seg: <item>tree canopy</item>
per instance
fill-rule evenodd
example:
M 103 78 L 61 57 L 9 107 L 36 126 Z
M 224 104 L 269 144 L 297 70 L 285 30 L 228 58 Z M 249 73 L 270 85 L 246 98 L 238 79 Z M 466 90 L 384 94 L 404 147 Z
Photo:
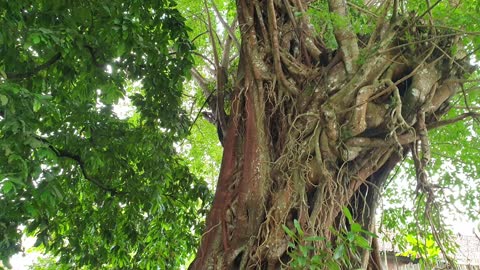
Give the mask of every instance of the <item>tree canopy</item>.
M 40 245 L 61 258 L 61 262 L 73 266 L 91 266 L 143 268 L 155 265 L 164 268 L 178 267 L 196 244 L 201 222 L 196 218 L 208 201 L 209 191 L 206 184 L 191 173 L 173 145 L 185 137 L 191 124 L 181 105 L 184 79 L 192 65 L 191 46 L 184 20 L 172 1 L 145 1 L 73 2 L 44 0 L 46 1 L 0 1 L 0 120 L 0 210 L 0 257 L 6 262 L 11 255 L 20 251 L 22 234 L 34 235 Z M 127 117 L 122 117 L 115 112 L 115 103 L 128 96 L 136 111 Z
M 457 212 L 478 220 L 480 200 L 480 146 L 478 120 L 480 106 L 478 60 L 480 56 L 480 1 L 347 1 L 347 14 L 335 9 L 334 1 L 254 1 L 256 6 L 241 6 L 244 1 L 195 1 L 62 1 L 58 0 L 16 1 L 0 0 L 0 258 L 7 267 L 10 256 L 22 251 L 22 235 L 34 236 L 41 250 L 59 259 L 58 267 L 87 267 L 146 269 L 153 268 L 176 269 L 189 263 L 205 229 L 204 218 L 211 205 L 214 183 L 208 183 L 220 165 L 219 141 L 225 145 L 229 127 L 248 122 L 249 114 L 235 108 L 248 103 L 240 86 L 245 76 L 262 77 L 266 106 L 272 105 L 266 125 L 272 125 L 277 114 L 285 118 L 284 126 L 265 130 L 278 132 L 303 128 L 298 138 L 322 134 L 313 126 L 310 132 L 291 110 L 294 104 L 321 102 L 312 98 L 319 84 L 335 76 L 327 75 L 343 61 L 346 77 L 334 77 L 347 82 L 374 59 L 387 50 L 396 53 L 395 60 L 406 66 L 391 80 L 399 89 L 398 95 L 389 93 L 357 98 L 351 106 L 366 110 L 368 102 L 386 106 L 375 112 L 402 116 L 397 102 L 406 101 L 411 84 L 420 85 L 416 68 L 424 63 L 442 63 L 437 76 L 460 88 L 434 109 L 438 116 L 425 121 L 429 139 L 417 145 L 420 149 L 428 142 L 431 148 L 412 157 L 413 145 L 399 142 L 415 127 L 404 128 L 399 121 L 390 135 L 356 126 L 339 125 L 333 153 L 346 151 L 339 171 L 352 165 L 360 151 L 352 138 L 360 134 L 379 145 L 392 138 L 391 148 L 401 156 L 392 166 L 393 173 L 377 188 L 386 203 L 376 224 L 386 232 L 401 232 L 392 242 L 425 259 L 438 258 L 421 249 L 410 239 L 432 239 L 446 243 L 448 254 L 454 249 L 448 242 L 448 231 L 435 231 L 445 227 L 444 217 Z M 301 235 L 308 234 L 317 242 L 327 239 L 311 233 L 299 215 L 291 220 L 271 229 L 289 241 L 289 260 L 299 267 L 316 267 L 313 257 L 330 263 L 329 258 L 344 259 L 339 243 L 327 245 L 333 253 L 316 257 Z M 285 147 L 289 154 L 275 160 L 275 151 L 281 152 L 282 139 L 268 133 L 272 149 L 269 177 L 279 180 L 290 172 L 274 172 L 296 158 L 301 149 Z M 357 220 L 353 202 L 350 208 L 337 207 L 346 223 L 364 226 L 357 233 L 371 237 L 370 227 Z M 277 55 L 267 43 L 275 42 L 274 27 L 268 20 L 276 11 L 275 22 L 285 23 L 278 36 L 289 39 Z M 248 51 L 249 30 L 256 31 L 258 50 Z M 370 249 L 371 244 L 356 240 L 352 247 Z M 428 187 L 422 185 L 420 173 L 430 175 Z M 356 37 L 356 49 L 346 43 L 349 35 Z M 348 87 L 330 82 L 335 92 Z M 247 75 L 249 66 L 255 66 L 259 74 Z M 250 10 L 256 26 L 247 25 Z M 345 94 L 353 96 L 363 83 Z M 346 116 L 352 123 L 363 116 Z M 314 160 L 315 155 L 305 154 L 307 162 Z M 302 168 L 298 174 L 316 174 Z M 385 33 L 393 33 L 385 46 Z M 380 87 L 393 88 L 385 80 Z M 338 240 L 344 237 L 336 226 Z M 234 158 L 244 160 L 243 151 Z M 291 78 L 282 78 L 281 73 L 290 74 Z M 434 191 L 435 201 L 427 194 Z M 422 163 L 428 154 L 430 163 Z M 249 138 L 239 131 L 239 138 Z M 247 62 L 256 57 L 260 62 Z M 324 145 L 317 150 L 324 153 Z

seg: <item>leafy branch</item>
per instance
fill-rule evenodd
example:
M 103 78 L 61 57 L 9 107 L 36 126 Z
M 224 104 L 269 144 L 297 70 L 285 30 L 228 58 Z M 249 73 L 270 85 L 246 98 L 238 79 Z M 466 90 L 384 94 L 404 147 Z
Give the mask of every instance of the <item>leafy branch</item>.
M 50 67 L 52 65 L 61 59 L 62 56 L 61 53 L 56 53 L 55 55 L 46 62 L 37 66 L 31 70 L 26 72 L 20 73 L 6 73 L 8 79 L 24 79 L 35 75 L 39 72 Z
M 48 148 L 52 150 L 56 155 L 57 157 L 62 158 L 67 158 L 72 160 L 76 162 L 80 169 L 84 178 L 96 186 L 105 191 L 109 192 L 113 195 L 120 195 L 125 194 L 125 192 L 121 192 L 114 188 L 107 186 L 91 176 L 87 171 L 85 167 L 85 163 L 80 155 L 67 151 L 63 149 L 60 149 L 54 146 L 45 138 L 38 136 L 34 137 L 39 140 L 48 145 Z

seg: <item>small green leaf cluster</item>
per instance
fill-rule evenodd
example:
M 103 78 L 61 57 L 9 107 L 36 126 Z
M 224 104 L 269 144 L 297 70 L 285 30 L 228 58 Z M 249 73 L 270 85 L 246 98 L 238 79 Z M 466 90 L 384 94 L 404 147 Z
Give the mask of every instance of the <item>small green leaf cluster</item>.
M 316 236 L 307 236 L 299 224 L 298 220 L 294 220 L 294 225 L 295 231 L 282 224 L 284 230 L 291 240 L 288 245 L 289 249 L 288 253 L 291 259 L 289 266 L 295 269 L 331 269 L 335 270 L 346 269 L 354 269 L 356 265 L 355 262 L 360 260 L 360 252 L 363 250 L 371 250 L 370 241 L 367 239 L 378 236 L 362 228 L 360 224 L 354 221 L 350 211 L 347 207 L 343 207 L 343 212 L 349 224 L 349 229 L 344 229 L 338 230 L 331 228 L 330 230 L 335 237 L 335 243 L 332 243 L 324 237 Z M 320 246 L 324 247 L 321 251 L 314 246 Z
M 409 257 L 414 260 L 420 258 L 419 262 L 423 269 L 427 269 L 426 266 L 436 265 L 441 256 L 441 251 L 431 234 L 427 235 L 427 237 L 420 239 L 414 235 L 409 234 L 404 237 L 406 241 L 411 248 L 405 251 L 400 253 L 401 256 Z
M 456 238 L 451 230 L 448 229 L 444 220 L 439 218 L 440 216 L 438 205 L 434 207 L 428 206 L 430 212 L 430 216 L 426 215 L 426 207 L 427 203 L 424 195 L 419 195 L 412 200 L 414 210 L 410 210 L 406 207 L 394 207 L 393 205 L 383 210 L 380 230 L 383 236 L 383 241 L 391 243 L 396 251 L 400 251 L 397 255 L 409 257 L 413 260 L 418 260 L 422 269 L 431 269 L 437 265 L 440 260 L 445 260 L 444 255 L 451 256 L 456 253 L 458 246 L 455 242 Z M 447 254 L 441 254 L 440 243 Z M 432 224 L 438 229 L 432 233 Z
M 333 246 L 327 241 L 325 237 L 315 236 L 306 236 L 297 219 L 294 220 L 295 231 L 290 230 L 287 226 L 283 225 L 282 226 L 284 230 L 291 240 L 288 244 L 289 250 L 289 255 L 291 259 L 289 266 L 295 269 L 340 269 L 338 264 L 329 251 Z M 327 250 L 318 250 L 314 247 L 315 242 L 325 244 Z
M 353 26 L 353 31 L 362 38 L 373 32 L 374 22 L 370 15 L 356 9 L 351 9 L 351 15 L 347 18 L 339 16 L 330 12 L 327 1 L 314 1 L 309 7 L 307 11 L 310 20 L 317 33 L 322 37 L 325 44 L 328 49 L 337 49 L 338 45 L 333 32 L 334 26 L 341 27 L 339 28 L 346 27 L 349 23 Z M 363 6 L 363 1 L 351 1 L 353 6 Z
M 328 5 L 326 1 L 315 1 L 310 7 L 307 11 L 313 26 L 316 31 L 323 39 L 327 48 L 330 49 L 334 49 L 339 48 L 333 32 L 333 27 L 334 23 L 333 22 L 332 16 L 329 11 Z

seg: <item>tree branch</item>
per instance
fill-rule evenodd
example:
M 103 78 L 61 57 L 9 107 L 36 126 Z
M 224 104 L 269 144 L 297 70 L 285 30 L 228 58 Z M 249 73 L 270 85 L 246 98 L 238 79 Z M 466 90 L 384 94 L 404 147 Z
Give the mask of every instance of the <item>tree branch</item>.
M 382 38 L 383 32 L 384 32 L 386 27 L 385 22 L 389 9 L 391 1 L 387 1 L 382 4 L 383 8 L 383 10 L 380 16 L 378 17 L 377 18 L 375 31 L 373 31 L 368 42 L 367 47 L 370 51 L 376 42 L 378 37 Z M 389 22 L 387 28 L 389 28 L 391 24 L 391 22 Z M 392 18 L 393 20 L 393 15 Z
M 215 113 L 217 125 L 218 132 L 222 134 L 220 137 L 221 142 L 226 132 L 226 115 L 224 109 L 224 89 L 228 78 L 226 71 L 226 67 L 221 64 L 227 63 L 231 40 L 235 38 L 235 36 L 231 37 L 227 37 L 225 45 L 229 47 L 223 48 L 224 52 L 223 59 L 219 59 L 219 57 L 216 43 L 214 39 L 214 33 L 216 33 L 213 28 L 209 10 L 208 9 L 207 0 L 204 0 L 205 11 L 207 14 L 208 30 L 210 38 L 210 42 L 212 47 L 214 59 L 214 63 L 216 74 L 216 88 L 217 92 L 216 101 L 216 108 Z M 221 21 L 228 30 L 231 30 L 224 20 L 219 16 Z M 214 11 L 216 7 L 213 3 Z M 219 62 L 222 60 L 222 63 Z
M 470 112 L 468 112 L 460 115 L 454 118 L 449 119 L 441 121 L 440 121 L 427 125 L 428 130 L 437 128 L 452 124 L 463 120 L 469 117 L 476 118 L 480 117 L 480 113 Z
M 357 37 L 352 30 L 353 28 L 350 22 L 347 11 L 347 6 L 345 0 L 329 0 L 328 2 L 330 10 L 333 13 L 341 20 L 341 23 L 334 23 L 333 27 L 334 29 L 334 34 L 342 54 L 346 70 L 348 74 L 353 74 L 355 71 L 357 66 L 356 62 L 359 56 L 359 50 L 358 46 Z
M 200 108 L 198 113 L 197 114 L 188 131 L 190 133 L 192 129 L 199 117 L 203 112 L 203 110 L 208 103 L 211 98 L 213 94 L 213 92 L 208 96 L 207 97 L 205 101 Z M 210 122 L 210 119 L 208 119 L 206 120 Z
M 267 5 L 268 19 L 269 17 L 268 26 L 271 37 L 271 45 L 273 58 L 274 62 L 273 64 L 276 75 L 280 82 L 292 95 L 297 96 L 300 92 L 295 85 L 287 80 L 281 66 L 280 52 L 280 48 L 278 36 L 279 34 L 278 27 L 276 19 L 275 5 L 273 0 L 268 0 Z
M 239 49 L 240 51 L 240 43 L 236 37 L 234 32 L 233 29 L 235 28 L 236 24 L 236 20 L 235 18 L 231 26 L 230 27 L 221 15 L 217 7 L 214 2 L 215 1 L 211 1 L 212 6 L 217 17 L 223 26 L 228 32 L 230 38 L 235 42 L 238 51 Z
M 55 63 L 60 60 L 62 56 L 61 53 L 56 53 L 55 55 L 46 62 L 36 67 L 29 71 L 21 73 L 6 73 L 8 79 L 24 79 L 33 76 L 39 72 L 43 70 L 48 68 Z
M 379 16 L 373 12 L 358 5 L 350 1 L 347 1 L 347 4 L 352 7 L 356 9 L 361 12 L 371 16 L 375 18 L 378 18 Z
M 349 139 L 344 143 L 349 147 L 375 148 L 382 147 L 387 147 L 392 145 L 397 142 L 393 138 L 387 139 L 376 138 L 362 137 L 354 137 Z M 474 117 L 472 118 L 480 117 L 480 113 L 469 112 L 454 118 L 436 122 L 427 125 L 427 130 L 430 130 L 448 125 L 461 121 L 469 117 Z M 408 144 L 420 139 L 420 135 L 411 133 L 407 133 L 398 136 L 398 143 L 402 145 Z
M 192 51 L 193 54 L 198 56 L 204 60 L 205 62 L 209 64 L 213 67 L 215 67 L 215 65 L 209 58 L 204 55 L 194 51 L 193 53 Z M 212 73 L 214 73 L 214 70 L 211 68 L 207 66 L 208 70 Z
M 59 149 L 51 144 L 47 139 L 39 136 L 34 136 L 35 138 L 36 139 L 48 145 L 49 148 L 60 158 L 68 158 L 76 162 L 80 168 L 81 172 L 85 179 L 98 187 L 103 190 L 109 192 L 113 195 L 118 195 L 125 194 L 125 192 L 120 192 L 117 190 L 113 188 L 107 186 L 102 183 L 96 179 L 92 178 L 87 172 L 84 161 L 82 159 L 79 155 L 72 153 L 62 149 Z
M 404 27 L 399 31 L 399 35 L 402 34 L 409 29 L 410 29 L 421 19 L 427 14 L 429 14 L 434 7 L 439 4 L 442 0 L 437 0 L 433 5 L 429 5 L 429 6 L 420 16 L 416 16 Z
M 198 85 L 201 89 L 205 97 L 208 97 L 213 94 L 214 91 L 212 91 L 209 89 L 207 80 L 194 68 L 191 69 L 192 76 L 194 80 Z M 209 106 L 212 111 L 214 111 L 216 110 L 215 103 L 216 102 L 209 102 Z
M 56 149 L 57 151 L 56 153 L 58 157 L 64 158 L 68 158 L 75 161 L 79 166 L 84 177 L 87 180 L 101 189 L 105 191 L 109 192 L 113 195 L 122 194 L 124 194 L 124 192 L 120 192 L 113 188 L 109 187 L 105 185 L 99 181 L 91 177 L 86 171 L 84 162 L 79 155 L 74 154 L 63 150 Z M 53 150 L 54 147 L 50 145 L 49 147 Z
M 207 15 L 207 20 L 208 26 L 207 24 L 209 35 L 210 41 L 212 48 L 214 59 L 214 63 L 215 69 L 217 69 L 219 65 L 219 60 L 218 53 L 214 36 L 214 31 L 212 28 L 212 24 L 210 16 L 210 11 L 209 13 L 208 6 L 206 0 L 204 0 L 205 11 Z
M 194 37 L 191 41 L 192 43 L 196 41 L 195 40 L 202 36 L 202 35 L 207 34 L 208 34 L 208 31 L 205 31 L 201 33 Z

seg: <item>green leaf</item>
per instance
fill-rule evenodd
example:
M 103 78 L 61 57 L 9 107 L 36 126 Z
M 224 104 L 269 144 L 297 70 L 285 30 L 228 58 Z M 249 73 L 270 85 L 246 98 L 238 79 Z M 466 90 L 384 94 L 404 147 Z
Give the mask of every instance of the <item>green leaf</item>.
M 334 261 L 329 260 L 326 264 L 328 269 L 331 270 L 339 270 L 341 269 L 339 265 Z
M 286 226 L 283 223 L 282 226 L 283 229 L 287 234 L 289 236 L 293 239 L 296 239 L 296 237 L 295 233 Z
M 8 181 L 4 181 L 1 185 L 2 185 L 2 192 L 6 193 L 5 194 L 9 193 L 13 188 L 14 190 L 14 186 L 12 182 Z
M 356 235 L 354 241 L 355 245 L 359 247 L 367 250 L 371 250 L 371 247 L 369 241 L 363 237 L 359 235 Z
M 40 109 L 42 104 L 40 103 L 42 102 L 37 99 L 34 99 L 33 106 L 33 110 L 34 112 L 38 112 Z
M 362 230 L 362 228 L 360 224 L 356 223 L 352 223 L 351 225 L 350 223 L 350 230 L 355 233 L 363 231 Z
M 104 3 L 52 1 L 34 1 L 26 5 L 16 1 L 3 1 L 1 6 L 11 15 L 0 17 L 0 115 L 0 174 L 0 189 L 1 219 L 10 221 L 5 229 L 0 220 L 0 231 L 9 238 L 8 248 L 0 243 L 0 260 L 19 252 L 22 234 L 17 231 L 20 223 L 44 245 L 39 252 L 58 254 L 58 258 L 69 258 L 67 262 L 60 259 L 58 266 L 49 269 L 70 269 L 73 264 L 80 268 L 145 269 L 148 262 L 163 269 L 178 269 L 190 257 L 203 227 L 202 221 L 212 198 L 212 193 L 204 180 L 194 175 L 188 167 L 189 160 L 183 158 L 173 146 L 185 141 L 190 121 L 182 105 L 183 81 L 193 65 L 187 29 L 183 27 L 184 17 L 167 1 L 139 2 L 128 4 L 116 0 Z M 126 105 L 134 111 L 135 119 L 121 119 L 114 113 L 114 107 L 125 95 L 129 85 L 131 90 L 128 94 L 141 93 L 139 103 Z M 109 73 L 102 71 L 105 64 L 114 67 L 114 72 Z M 123 30 L 114 32 L 115 20 Z M 218 139 L 214 137 L 207 140 L 217 145 Z M 166 239 L 175 239 L 175 245 L 171 245 Z M 176 219 L 175 225 L 166 221 Z M 67 236 L 69 245 L 63 244 Z M 113 246 L 118 246 L 117 250 L 109 250 Z M 135 47 L 135 53 L 128 52 Z
M 345 246 L 342 244 L 340 244 L 340 245 L 336 247 L 334 252 L 333 259 L 337 260 L 341 258 L 345 255 Z
M 307 264 L 307 258 L 305 257 L 296 257 L 296 262 L 299 267 L 305 267 Z
M 349 242 L 353 242 L 355 238 L 356 234 L 350 231 L 348 232 L 347 232 L 345 236 L 346 236 L 346 238 Z
M 308 241 L 323 241 L 327 239 L 325 237 L 315 236 L 309 236 L 307 237 L 303 240 Z
M 306 246 L 300 245 L 298 247 L 303 257 L 307 257 L 308 256 L 308 252 L 309 250 Z
M 37 33 L 33 33 L 30 37 L 33 43 L 33 44 L 37 44 L 41 42 L 41 36 Z
M 342 212 L 343 212 L 345 216 L 348 220 L 350 223 L 354 223 L 350 210 L 345 206 L 342 207 Z
M 304 233 L 297 219 L 294 219 L 294 226 L 296 229 L 299 235 L 302 236 L 304 235 Z
M 0 105 L 3 106 L 7 105 L 8 103 L 8 97 L 2 94 L 0 94 Z

